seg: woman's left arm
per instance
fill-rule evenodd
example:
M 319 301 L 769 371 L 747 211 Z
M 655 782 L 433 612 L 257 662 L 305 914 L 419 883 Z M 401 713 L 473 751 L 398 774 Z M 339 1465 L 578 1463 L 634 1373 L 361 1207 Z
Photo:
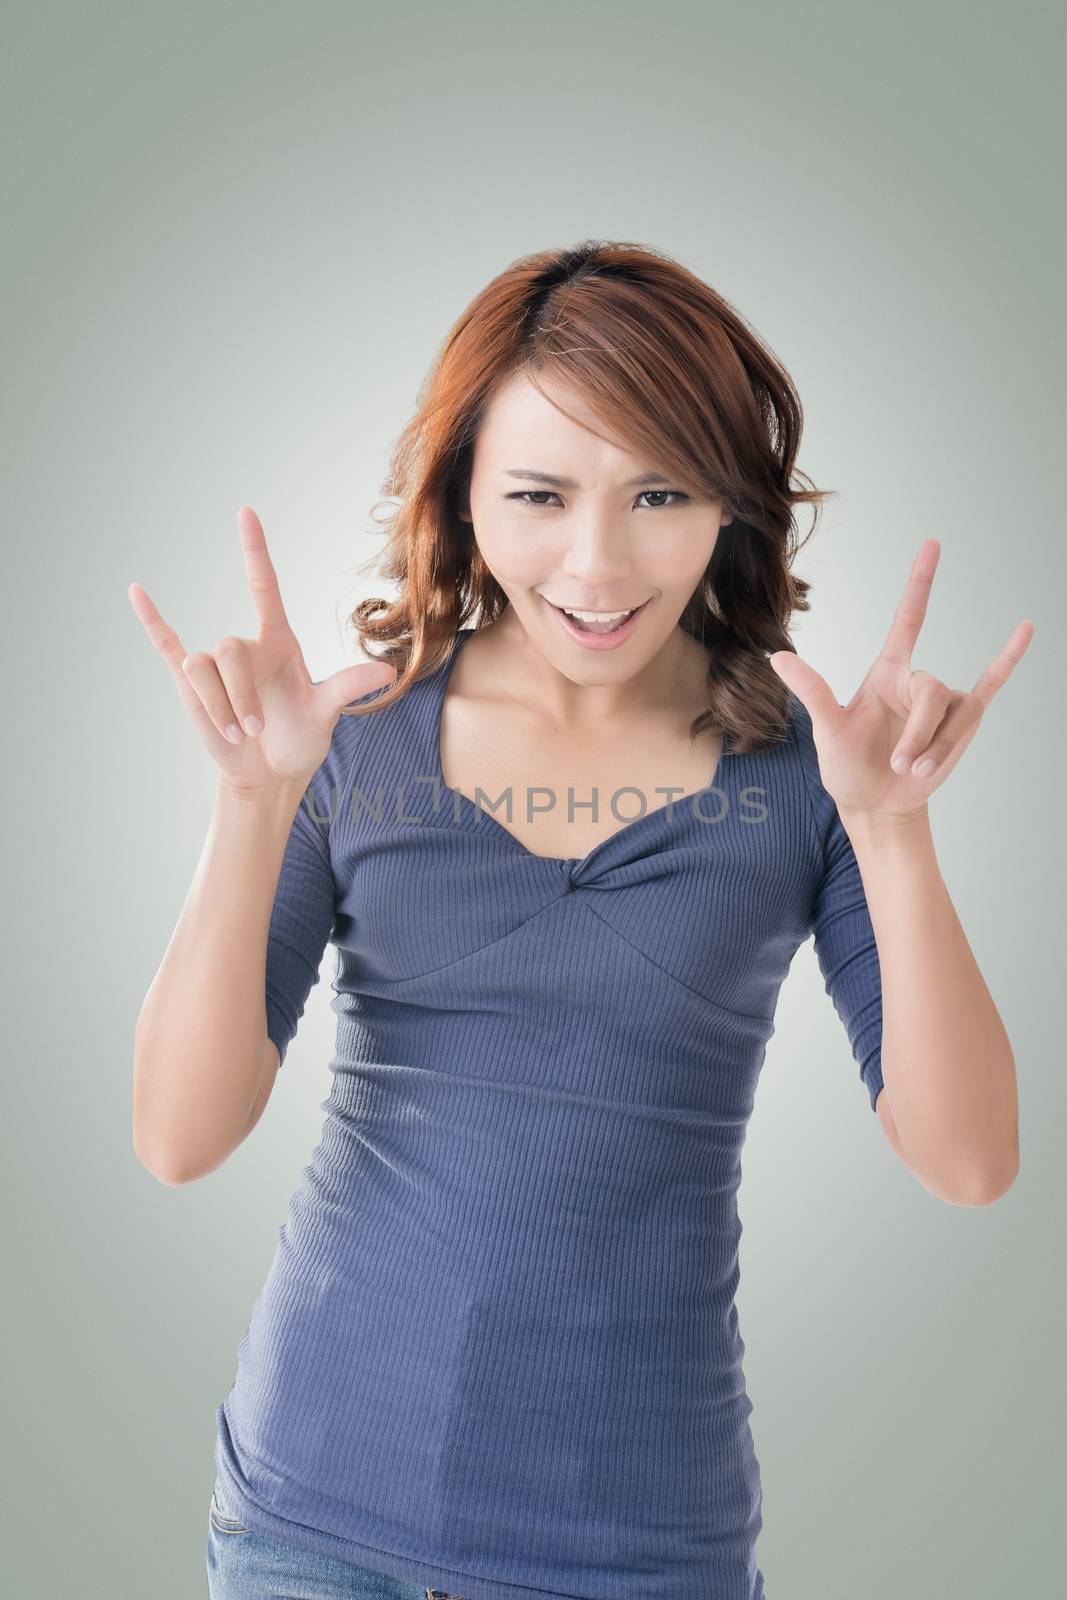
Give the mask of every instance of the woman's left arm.
M 985 710 L 1028 647 L 1034 627 L 1024 620 L 970 692 L 956 691 L 910 665 L 940 553 L 938 541 L 929 538 L 920 549 L 882 650 L 849 705 L 840 706 L 823 678 L 791 651 L 777 651 L 768 661 L 809 712 L 823 786 L 833 797 L 857 859 L 877 946 L 882 988 L 882 1075 L 902 1158 L 932 1190 L 961 1204 L 984 1205 L 1010 1187 L 1019 1166 L 1017 1084 L 1011 1044 L 955 912 L 937 863 L 926 802 L 949 775 L 977 731 Z
M 935 1192 L 957 1203 L 982 1206 L 1001 1196 L 1015 1179 L 1019 1165 L 1017 1088 L 1014 1059 L 1008 1036 L 953 906 L 936 859 L 928 812 L 925 807 L 911 817 L 893 820 L 862 812 L 841 814 L 858 864 L 877 945 L 882 991 L 882 1075 L 890 1111 L 905 1162 Z

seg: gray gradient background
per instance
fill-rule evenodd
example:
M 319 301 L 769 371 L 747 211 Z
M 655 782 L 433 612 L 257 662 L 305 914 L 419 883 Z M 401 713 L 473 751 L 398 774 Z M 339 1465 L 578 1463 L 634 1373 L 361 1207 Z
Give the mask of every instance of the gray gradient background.
M 638 239 L 668 250 L 728 295 L 796 378 L 808 416 L 800 466 L 839 494 L 798 564 L 816 588 L 795 644 L 846 699 L 881 643 L 920 540 L 937 535 L 943 558 L 915 664 L 968 688 L 1024 616 L 1036 623 L 1030 650 L 931 808 L 941 870 L 1015 1047 L 1021 1090 L 1021 1175 L 1002 1201 L 977 1211 L 937 1201 L 893 1157 L 806 944 L 784 988 L 744 1158 L 741 1313 L 765 1501 L 759 1555 L 772 1600 L 1044 1596 L 1062 1579 L 1064 1494 L 1062 901 L 1063 285 L 1063 36 L 1052 4 L 562 5 L 25 5 L 8 12 L 4 36 L 4 553 L 7 666 L 6 1156 L 8 1265 L 3 1590 L 26 1597 L 202 1595 L 215 1407 L 230 1389 L 237 1347 L 321 1122 L 334 1034 L 327 963 L 262 1124 L 220 1172 L 180 1190 L 160 1185 L 136 1161 L 130 1137 L 132 1029 L 196 868 L 211 807 L 215 772 L 127 601 L 128 582 L 142 581 L 191 651 L 253 628 L 234 514 L 247 500 L 262 516 L 290 614 L 316 678 L 352 659 L 344 616 L 374 586 L 353 576 L 380 541 L 370 517 L 390 448 L 444 332 L 473 294 L 519 253 L 594 237 Z

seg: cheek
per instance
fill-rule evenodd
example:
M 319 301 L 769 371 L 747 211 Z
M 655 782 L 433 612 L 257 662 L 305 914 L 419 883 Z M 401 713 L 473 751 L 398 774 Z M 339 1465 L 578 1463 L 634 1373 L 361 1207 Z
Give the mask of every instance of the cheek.
M 643 572 L 654 577 L 656 583 L 664 592 L 683 591 L 688 595 L 702 578 L 714 549 L 714 540 L 710 540 L 699 530 L 681 530 L 654 541 L 643 542 L 640 563 Z
M 557 568 L 559 554 L 543 534 L 539 538 L 534 530 L 515 529 L 476 532 L 476 541 L 483 560 L 494 578 L 505 588 L 532 587 L 541 583 Z

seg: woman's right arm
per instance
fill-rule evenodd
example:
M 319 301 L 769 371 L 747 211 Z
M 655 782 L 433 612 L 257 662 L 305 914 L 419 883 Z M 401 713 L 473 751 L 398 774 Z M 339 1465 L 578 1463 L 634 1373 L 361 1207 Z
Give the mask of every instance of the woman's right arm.
M 140 584 L 130 584 L 129 599 L 150 640 L 168 667 L 183 702 L 220 773 L 214 809 L 203 852 L 173 936 L 143 1005 L 135 1030 L 133 1140 L 137 1155 L 147 1169 L 166 1183 L 182 1183 L 218 1168 L 258 1120 L 329 932 L 332 893 L 328 848 L 300 802 L 330 750 L 342 708 L 395 680 L 395 669 L 382 662 L 365 662 L 341 669 L 320 683 L 312 681 L 285 612 L 261 525 L 253 510 L 242 506 L 237 518 L 249 584 L 260 625 L 256 638 L 226 637 L 212 653 L 188 654 Z M 271 946 L 270 933 L 277 898 L 278 940 Z M 287 860 L 292 868 L 278 896 Z
M 214 1171 L 251 1132 L 269 1096 L 280 1056 L 266 1033 L 265 979 L 268 931 L 286 845 L 306 786 L 300 779 L 244 797 L 220 780 L 204 848 L 173 936 L 143 1004 L 134 1034 L 133 1144 L 141 1163 L 162 1182 L 179 1184 Z

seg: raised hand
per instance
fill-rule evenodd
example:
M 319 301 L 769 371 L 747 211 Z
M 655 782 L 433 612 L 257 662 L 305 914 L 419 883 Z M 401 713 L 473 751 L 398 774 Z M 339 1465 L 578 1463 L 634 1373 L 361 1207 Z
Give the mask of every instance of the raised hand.
M 927 672 L 911 670 L 911 657 L 924 619 L 940 552 L 939 541 L 930 537 L 921 546 L 882 648 L 848 706 L 840 706 L 823 677 L 791 651 L 774 652 L 768 662 L 809 711 L 822 781 L 841 812 L 875 812 L 886 817 L 905 818 L 922 812 L 931 793 L 946 780 L 978 730 L 983 714 L 1027 649 L 1034 631 L 1028 619 L 1019 623 L 1000 654 L 991 662 L 970 691 L 953 690 Z
M 172 672 L 181 699 L 226 782 L 238 793 L 252 794 L 292 779 L 309 780 L 324 760 L 342 707 L 395 679 L 395 669 L 383 663 L 363 663 L 343 668 L 319 684 L 311 681 L 298 640 L 289 625 L 261 523 L 249 506 L 238 511 L 238 525 L 249 585 L 259 622 L 257 638 L 225 637 L 212 652 L 187 653 L 174 629 L 165 622 L 141 584 L 130 583 L 128 597 L 150 640 Z

